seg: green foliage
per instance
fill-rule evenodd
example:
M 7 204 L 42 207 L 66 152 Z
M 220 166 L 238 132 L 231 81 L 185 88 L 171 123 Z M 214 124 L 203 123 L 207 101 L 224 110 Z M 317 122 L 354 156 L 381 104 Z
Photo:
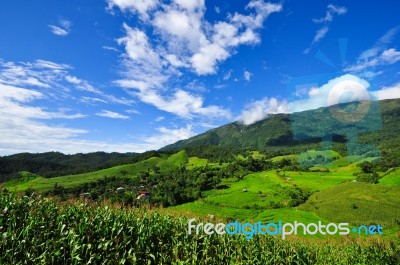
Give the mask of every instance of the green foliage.
M 357 181 L 370 183 L 377 184 L 379 181 L 379 175 L 375 172 L 371 172 L 373 173 L 358 173 L 356 174 L 357 178 Z
M 398 264 L 400 260 L 400 245 L 397 241 L 386 244 L 376 242 L 363 246 L 357 243 L 349 243 L 342 245 L 332 244 L 307 244 L 300 241 L 284 240 L 274 237 L 257 235 L 250 240 L 246 240 L 245 236 L 187 235 L 187 220 L 139 210 L 122 211 L 105 206 L 93 207 L 83 204 L 70 204 L 61 206 L 48 199 L 34 199 L 27 197 L 18 198 L 13 195 L 1 193 L 0 198 L 0 233 L 2 237 L 0 244 L 1 264 L 197 264 Z

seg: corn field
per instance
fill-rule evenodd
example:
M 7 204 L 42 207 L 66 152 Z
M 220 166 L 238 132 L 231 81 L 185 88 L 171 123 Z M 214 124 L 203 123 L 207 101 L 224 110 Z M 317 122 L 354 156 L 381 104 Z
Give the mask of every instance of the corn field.
M 48 198 L 19 197 L 13 194 L 0 192 L 0 264 L 400 264 L 400 249 L 399 242 L 377 243 L 362 246 L 358 243 L 334 244 L 309 244 L 299 241 L 284 241 L 276 237 L 268 236 L 256 236 L 247 241 L 244 236 L 215 235 L 187 235 L 187 219 L 174 217 L 143 210 L 125 209 L 103 206 L 94 207 L 86 204 L 73 203 L 62 205 Z

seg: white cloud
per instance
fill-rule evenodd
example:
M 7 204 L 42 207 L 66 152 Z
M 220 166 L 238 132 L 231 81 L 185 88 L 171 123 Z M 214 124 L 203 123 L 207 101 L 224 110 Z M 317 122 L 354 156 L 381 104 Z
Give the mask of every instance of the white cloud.
M 249 82 L 250 81 L 253 74 L 252 73 L 248 71 L 244 71 L 244 74 L 243 75 L 245 80 Z
M 364 51 L 359 55 L 355 64 L 349 66 L 344 69 L 346 71 L 361 71 L 373 73 L 373 72 L 364 70 L 366 69 L 384 65 L 388 65 L 396 63 L 400 60 L 400 52 L 393 48 L 388 47 L 397 33 L 400 31 L 400 25 L 395 27 L 388 30 L 384 35 L 380 37 L 372 47 Z
M 26 89 L 8 85 L 0 84 L 0 115 L 4 116 L 8 116 L 10 118 L 39 119 L 50 119 L 57 118 L 72 119 L 85 117 L 85 115 L 79 114 L 74 114 L 70 115 L 63 112 L 65 111 L 53 112 L 45 111 L 43 108 L 24 105 L 24 103 L 28 103 L 35 100 L 42 99 L 46 98 L 46 96 L 38 91 Z
M 346 74 L 328 81 L 328 82 L 320 87 L 311 86 L 308 92 L 308 97 L 304 99 L 296 100 L 289 102 L 288 107 L 288 111 L 291 113 L 320 108 L 347 102 L 363 100 L 369 100 L 370 96 L 367 91 L 370 86 L 368 82 L 354 75 Z
M 345 7 L 337 6 L 330 4 L 327 7 L 326 16 L 319 19 L 314 19 L 312 20 L 316 23 L 323 23 L 332 22 L 333 18 L 333 17 L 335 14 L 340 15 L 346 14 L 347 12 L 347 8 Z
M 390 44 L 395 35 L 399 32 L 400 28 L 400 25 L 395 27 L 388 30 L 384 35 L 380 37 L 374 45 L 374 46 L 362 52 L 358 58 L 359 62 L 360 61 L 366 60 L 372 57 L 375 57 L 384 50 L 386 49 L 388 44 Z
M 78 77 L 72 76 L 67 75 L 66 77 L 65 75 L 65 79 L 69 82 L 73 84 L 77 84 L 76 85 L 81 83 L 82 81 L 77 78 Z
M 392 99 L 400 98 L 400 83 L 389 87 L 385 87 L 377 91 L 372 92 L 374 93 L 374 94 L 379 100 Z
M 107 101 L 104 100 L 99 98 L 93 97 L 82 97 L 81 100 L 81 102 L 92 104 L 101 103 L 105 103 L 106 105 Z
M 317 23 L 322 23 L 326 24 L 316 31 L 313 39 L 310 46 L 304 50 L 304 53 L 307 54 L 311 51 L 312 47 L 313 47 L 323 39 L 327 34 L 329 30 L 329 26 L 333 21 L 334 16 L 337 15 L 343 15 L 347 13 L 347 8 L 345 7 L 337 6 L 330 4 L 327 7 L 326 16 L 318 19 L 313 19 L 313 22 L 319 24 Z
M 216 74 L 219 64 L 234 54 L 237 47 L 241 45 L 250 45 L 258 43 L 261 39 L 257 31 L 261 29 L 266 18 L 271 14 L 282 10 L 282 5 L 267 3 L 261 0 L 253 0 L 245 7 L 249 15 L 237 14 L 229 15 L 226 21 L 209 22 L 204 18 L 205 8 L 205 0 L 194 1 L 174 0 L 169 3 L 152 5 L 152 8 L 146 8 L 141 12 L 129 1 L 109 1 L 110 7 L 117 6 L 124 11 L 140 12 L 142 22 L 153 27 L 147 34 L 142 30 L 124 24 L 126 35 L 118 40 L 118 44 L 125 46 L 125 54 L 122 64 L 126 70 L 122 78 L 114 83 L 128 90 L 131 95 L 138 97 L 141 101 L 152 105 L 161 110 L 173 113 L 183 118 L 204 117 L 225 118 L 230 117 L 229 111 L 219 106 L 205 106 L 203 96 L 182 90 L 189 85 L 176 86 L 171 80 L 183 75 L 182 71 L 190 71 L 197 75 Z M 154 39 L 158 41 L 149 41 Z
M 95 115 L 97 115 L 97 116 L 110 118 L 113 119 L 129 119 L 129 116 L 124 115 L 119 113 L 107 110 L 103 110 Z
M 141 64 L 150 63 L 152 67 L 160 68 L 161 62 L 158 54 L 152 49 L 147 36 L 143 31 L 130 27 L 126 24 L 124 24 L 124 28 L 128 36 L 118 39 L 118 44 L 124 44 L 127 54 L 131 60 Z
M 72 66 L 65 64 L 61 64 L 44 60 L 37 60 L 33 62 L 21 62 L 17 63 L 4 61 L 0 59 L 0 84 L 39 89 L 46 91 L 46 95 L 56 99 L 64 99 L 73 98 L 71 91 L 71 89 L 75 89 L 84 92 L 95 94 L 97 98 L 101 98 L 105 101 L 116 104 L 129 105 L 133 104 L 133 99 L 119 98 L 109 94 L 94 87 L 91 83 L 86 80 L 81 79 L 71 74 Z
M 66 36 L 70 33 L 72 24 L 69 20 L 63 19 L 59 19 L 58 21 L 58 25 L 48 25 L 48 26 L 53 34 L 60 36 Z
M 156 118 L 155 121 L 158 122 L 159 122 L 165 119 L 165 117 L 164 116 L 160 116 Z
M 400 61 L 400 51 L 398 51 L 392 48 L 391 48 L 382 52 L 381 56 L 381 60 L 385 63 L 389 64 L 393 64 L 399 61 Z
M 261 120 L 268 118 L 269 114 L 278 113 L 291 113 L 298 112 L 336 105 L 341 103 L 354 102 L 365 100 L 370 100 L 370 101 L 390 99 L 400 98 L 400 84 L 396 84 L 392 86 L 386 87 L 373 91 L 370 90 L 370 84 L 365 80 L 357 76 L 349 74 L 346 74 L 329 80 L 326 84 L 318 87 L 311 83 L 308 88 L 304 85 L 300 85 L 293 94 L 302 98 L 293 100 L 289 102 L 285 100 L 278 100 L 275 98 L 264 98 L 260 100 L 252 102 L 245 107 L 237 119 L 245 125 L 249 125 Z
M 117 48 L 105 45 L 101 47 L 105 50 L 111 51 L 118 52 L 120 51 L 117 49 Z
M 55 93 L 61 91 L 68 92 L 69 88 L 90 83 L 70 74 L 69 71 L 72 67 L 47 61 L 40 60 L 30 63 L 13 63 L 0 60 L 0 155 L 4 155 L 22 152 L 36 152 L 59 151 L 64 153 L 93 152 L 97 151 L 116 152 L 141 152 L 158 148 L 194 134 L 190 127 L 169 129 L 164 127 L 158 129 L 156 133 L 140 139 L 135 143 L 123 142 L 111 142 L 96 140 L 82 140 L 90 131 L 80 128 L 75 128 L 65 125 L 59 125 L 60 119 L 75 119 L 87 117 L 80 113 L 75 113 L 70 109 L 60 108 L 52 111 L 40 104 L 44 101 L 50 100 L 54 103 L 60 100 Z M 122 98 L 117 98 L 113 95 L 99 94 L 93 94 L 99 97 L 81 96 L 79 100 L 88 104 L 99 103 L 106 103 L 110 101 L 121 101 L 120 105 L 132 101 Z M 110 118 L 125 119 L 130 118 L 123 114 L 106 110 L 103 110 L 97 114 Z M 127 113 L 139 113 L 131 108 Z M 35 77 L 38 82 L 29 82 Z M 30 88 L 21 88 L 22 85 Z M 87 91 L 83 93 L 92 93 Z
M 69 154 L 76 153 L 85 153 L 98 151 L 113 152 L 142 152 L 157 149 L 181 139 L 188 138 L 194 134 L 190 126 L 178 129 L 169 129 L 164 127 L 157 129 L 157 133 L 145 138 L 141 139 L 136 143 L 111 143 L 103 141 L 84 140 L 79 138 L 83 135 L 89 133 L 89 131 L 77 128 L 73 128 L 52 124 L 46 124 L 43 120 L 61 119 L 69 119 L 82 117 L 85 115 L 77 114 L 66 114 L 66 109 L 59 112 L 48 112 L 44 108 L 31 106 L 29 105 L 36 100 L 41 100 L 46 97 L 40 92 L 8 85 L 0 84 L 0 155 L 6 155 L 24 152 L 28 152 L 35 153 L 39 152 L 58 151 Z M 115 116 L 111 112 L 107 112 L 111 116 Z
M 141 114 L 138 110 L 134 109 L 130 109 L 125 111 L 128 113 L 131 114 Z
M 192 56 L 191 61 L 192 66 L 195 70 L 197 74 L 201 75 L 212 74 L 216 72 L 216 67 L 217 63 L 223 61 L 229 57 L 229 53 L 225 49 L 218 45 L 214 44 L 209 44 L 200 48 L 200 50 Z
M 42 60 L 38 60 L 32 63 L 21 63 L 17 64 L 13 62 L 5 62 L 0 59 L 0 83 L 11 85 L 20 86 L 26 86 L 44 88 L 55 88 L 59 89 L 62 88 L 56 85 L 64 73 L 66 71 L 70 68 L 68 65 L 58 64 Z M 63 88 L 61 89 L 65 91 L 67 89 Z
M 312 42 L 312 44 L 318 43 L 319 41 L 325 37 L 329 30 L 329 28 L 328 27 L 324 27 L 318 30 L 317 31 Z
M 242 112 L 238 118 L 239 122 L 243 123 L 245 125 L 250 125 L 263 119 L 267 118 L 269 114 L 283 113 L 287 113 L 287 101 L 280 101 L 275 98 L 264 98 L 253 102 L 247 105 Z
M 155 8 L 159 3 L 158 0 L 108 0 L 108 5 L 111 10 L 114 6 L 115 6 L 122 10 L 123 12 L 127 12 L 129 11 L 135 13 L 137 13 L 144 18 L 148 18 L 148 11 Z
M 53 34 L 60 36 L 66 36 L 69 34 L 69 30 L 68 32 L 67 30 L 57 26 L 53 25 L 48 25 L 48 26 Z
M 140 91 L 134 94 L 139 97 L 141 101 L 152 105 L 156 107 L 161 110 L 172 113 L 183 118 L 190 119 L 197 115 L 209 118 L 225 118 L 229 119 L 231 116 L 230 112 L 221 107 L 217 106 L 204 106 L 204 101 L 202 97 L 195 95 L 183 90 L 178 89 L 169 96 L 163 96 L 156 91 L 149 89 L 150 90 Z
M 330 80 L 325 84 L 319 87 L 311 86 L 308 92 L 308 97 L 303 99 L 291 101 L 288 105 L 288 112 L 290 113 L 325 107 L 342 103 L 352 102 L 364 100 L 369 100 L 371 101 L 389 99 L 400 98 L 400 83 L 389 87 L 384 87 L 380 89 L 372 91 L 370 88 L 370 83 L 358 76 L 350 74 L 346 74 Z
M 82 134 L 88 132 L 84 130 L 59 126 L 53 124 L 49 125 L 45 124 L 42 120 L 61 119 L 72 119 L 81 118 L 85 116 L 81 114 L 67 114 L 65 109 L 57 112 L 50 112 L 40 107 L 31 106 L 30 103 L 36 100 L 44 99 L 45 95 L 37 91 L 8 85 L 0 84 L 0 154 L 6 154 L 27 151 L 40 151 L 38 150 L 48 151 L 49 149 L 43 150 L 42 148 L 49 145 L 50 143 L 55 142 Z
M 320 90 L 318 89 L 319 88 L 313 87 L 308 91 L 308 95 L 311 97 L 316 96 L 320 93 Z
M 224 82 L 225 81 L 230 79 L 232 72 L 232 70 L 227 71 L 224 75 L 223 78 Z
M 159 134 L 152 136 L 146 138 L 144 141 L 153 146 L 158 146 L 159 148 L 176 142 L 177 141 L 187 139 L 195 135 L 195 134 L 192 129 L 192 126 L 188 124 L 186 127 L 184 127 L 176 129 L 170 129 L 163 127 L 158 128 Z
M 366 69 L 384 65 L 388 65 L 396 63 L 400 60 L 400 52 L 393 48 L 388 49 L 384 50 L 381 53 L 374 56 L 368 56 L 367 59 L 361 60 L 363 61 L 359 61 L 354 65 L 350 66 L 344 69 L 346 71 L 360 71 Z

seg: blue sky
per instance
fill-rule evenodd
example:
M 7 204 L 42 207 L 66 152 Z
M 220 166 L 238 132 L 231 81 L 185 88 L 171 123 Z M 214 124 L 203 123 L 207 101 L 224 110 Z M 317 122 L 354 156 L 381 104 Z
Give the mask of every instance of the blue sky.
M 285 1 L 267 2 L 262 0 L 234 1 L 171 0 L 38 1 L 4 0 L 0 4 L 0 155 L 22 152 L 60 151 L 66 153 L 102 151 L 137 152 L 159 148 L 163 146 L 233 121 L 238 121 L 247 125 L 268 117 L 271 113 L 286 113 L 315 108 L 352 100 L 367 99 L 387 99 L 400 97 L 400 20 L 398 16 L 399 4 L 394 1 Z M 353 95 L 347 98 L 340 95 L 349 91 Z

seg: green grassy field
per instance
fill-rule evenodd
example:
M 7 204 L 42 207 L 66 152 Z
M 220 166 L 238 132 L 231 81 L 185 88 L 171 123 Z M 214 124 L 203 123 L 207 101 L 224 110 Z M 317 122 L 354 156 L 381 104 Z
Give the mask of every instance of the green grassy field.
M 395 232 L 399 232 L 400 220 L 400 187 L 387 187 L 377 184 L 372 184 L 357 182 L 350 182 L 341 184 L 313 194 L 305 204 L 298 207 L 302 210 L 314 212 L 326 220 L 337 222 L 348 222 L 353 225 L 362 225 L 379 224 Z
M 37 177 L 28 181 L 23 181 L 15 180 L 5 183 L 5 187 L 12 191 L 22 191 L 27 189 L 32 188 L 36 190 L 47 190 L 52 188 L 56 183 L 63 186 L 67 188 L 76 186 L 82 184 L 86 182 L 92 182 L 102 178 L 105 176 L 132 176 L 136 175 L 142 171 L 146 171 L 151 169 L 163 162 L 165 162 L 163 159 L 154 157 L 134 164 L 123 165 L 110 168 L 93 172 L 82 174 L 65 176 L 50 178 Z
M 179 167 L 181 166 L 185 166 L 188 163 L 189 159 L 187 154 L 185 150 L 183 150 L 179 152 L 170 156 L 167 160 L 167 162 L 171 163 Z
M 234 208 L 265 208 L 269 207 L 271 202 L 277 203 L 280 202 L 286 202 L 289 198 L 283 194 L 283 187 L 290 186 L 277 177 L 274 171 L 270 171 L 266 172 L 260 172 L 247 175 L 240 181 L 232 182 L 228 189 L 214 190 L 204 192 L 206 203 Z M 265 197 L 260 196 L 260 191 Z M 242 191 L 246 189 L 246 192 Z
M 391 171 L 389 174 L 388 174 L 383 177 L 379 180 L 379 184 L 386 186 L 393 187 L 400 187 L 400 169 L 399 169 Z
M 312 191 L 323 190 L 341 183 L 350 181 L 354 179 L 353 173 L 343 169 L 338 168 L 334 171 L 326 172 L 295 172 L 291 171 L 281 172 L 280 175 L 285 179 L 287 183 L 291 183 L 297 185 L 298 187 Z
M 198 167 L 206 166 L 208 164 L 208 160 L 203 158 L 194 157 L 190 157 L 188 161 L 187 167 L 188 169 L 192 169 Z

